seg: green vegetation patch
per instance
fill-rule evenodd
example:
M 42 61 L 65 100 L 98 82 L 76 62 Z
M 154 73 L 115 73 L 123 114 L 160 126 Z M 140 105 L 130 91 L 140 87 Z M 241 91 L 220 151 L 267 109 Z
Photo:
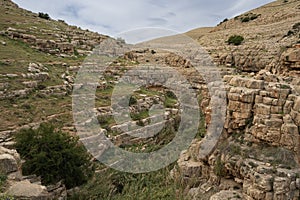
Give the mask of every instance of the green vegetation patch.
M 177 102 L 177 98 L 175 94 L 171 91 L 166 91 L 165 96 L 164 106 L 168 108 L 172 108 L 176 107 L 178 100 Z
M 260 14 L 252 13 L 249 13 L 245 14 L 241 16 L 235 17 L 235 19 L 238 19 L 243 23 L 249 22 L 256 19 L 262 15 Z
M 244 37 L 239 35 L 233 35 L 229 37 L 227 41 L 228 44 L 232 44 L 237 46 L 241 44 L 242 44 L 243 40 L 244 42 Z
M 1 172 L 1 170 L 0 168 L 0 192 L 4 192 L 2 191 L 6 183 L 7 177 L 8 176 Z M 1 196 L 0 198 L 1 200 Z
M 102 168 L 95 176 L 95 178 L 90 181 L 84 186 L 81 189 L 78 193 L 75 193 L 68 197 L 68 199 L 73 200 L 96 200 L 100 199 L 121 200 L 146 200 L 150 199 L 157 200 L 161 199 L 166 200 L 186 200 L 188 199 L 184 191 L 184 187 L 180 180 L 171 178 L 170 171 L 174 168 L 175 164 L 171 165 L 158 171 L 153 172 L 138 174 L 134 174 L 123 172 L 118 171 L 111 169 L 106 169 L 103 165 L 98 165 Z
M 50 18 L 49 14 L 40 12 L 38 14 L 39 17 L 44 19 L 49 20 Z
M 70 135 L 59 130 L 55 130 L 54 126 L 47 124 L 41 124 L 39 128 L 35 130 L 33 129 L 22 129 L 15 137 L 16 144 L 15 147 L 20 154 L 22 158 L 26 160 L 22 167 L 23 174 L 25 175 L 35 174 L 42 177 L 42 184 L 53 184 L 62 180 L 68 189 L 70 188 L 81 185 L 87 182 L 93 171 L 91 167 L 90 159 L 84 147 L 78 143 L 78 138 Z

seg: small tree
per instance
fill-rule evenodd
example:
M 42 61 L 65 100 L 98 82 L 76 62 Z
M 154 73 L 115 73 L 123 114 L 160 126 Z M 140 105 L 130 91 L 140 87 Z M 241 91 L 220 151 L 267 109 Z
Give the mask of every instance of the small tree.
M 232 35 L 232 37 L 231 35 L 227 41 L 228 44 L 232 44 L 236 45 L 236 46 L 241 44 L 244 40 L 244 37 L 239 35 Z
M 84 147 L 78 143 L 78 138 L 70 135 L 59 130 L 55 130 L 54 126 L 47 124 L 41 124 L 39 128 L 35 130 L 31 129 L 22 129 L 15 137 L 17 150 L 26 161 L 22 167 L 23 173 L 26 175 L 34 174 L 41 176 L 43 184 L 52 184 L 62 180 L 68 189 L 85 183 L 92 174 L 93 170 L 90 161 L 89 157 Z
M 50 16 L 46 13 L 39 12 L 38 15 L 39 17 L 44 19 L 49 20 L 50 18 Z

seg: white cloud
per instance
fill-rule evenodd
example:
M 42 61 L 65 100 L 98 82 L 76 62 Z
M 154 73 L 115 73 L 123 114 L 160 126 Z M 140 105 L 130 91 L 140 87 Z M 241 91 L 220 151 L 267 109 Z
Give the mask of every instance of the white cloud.
M 86 1 L 76 0 L 12 0 L 20 6 L 35 12 L 45 12 L 55 19 L 63 19 L 68 23 L 95 31 L 113 36 L 120 32 L 145 27 L 158 27 L 171 29 L 177 32 L 185 32 L 191 29 L 203 26 L 214 26 L 225 18 L 232 17 L 243 12 L 254 8 L 266 3 L 271 2 L 271 0 L 225 0 L 188 0 L 184 1 L 180 0 L 130 0 L 126 1 L 122 0 L 84 0 Z

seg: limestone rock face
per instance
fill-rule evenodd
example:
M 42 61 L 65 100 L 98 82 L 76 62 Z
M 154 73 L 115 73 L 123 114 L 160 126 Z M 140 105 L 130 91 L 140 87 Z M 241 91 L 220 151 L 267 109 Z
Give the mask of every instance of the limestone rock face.
M 49 193 L 48 193 L 46 188 L 47 187 L 36 184 L 30 183 L 30 181 L 26 180 L 18 182 L 17 182 L 10 187 L 6 193 L 17 198 L 25 198 L 35 200 L 39 199 L 42 200 L 46 200 L 50 199 Z
M 227 199 L 234 200 L 238 200 L 242 199 L 243 195 L 241 193 L 234 191 L 230 191 L 224 190 L 222 191 L 221 191 L 217 193 L 212 196 L 211 196 L 209 200 L 223 200 Z
M 8 175 L 9 174 L 15 172 L 19 170 L 20 157 L 18 153 L 14 150 L 7 149 L 3 147 L 0 144 L 0 168 L 1 172 L 2 172 Z
M 234 75 L 228 75 L 224 77 L 227 93 L 227 102 L 226 121 L 224 127 L 224 139 L 220 141 L 218 146 L 207 160 L 202 159 L 194 156 L 196 151 L 201 151 L 201 140 L 197 143 L 199 147 L 191 149 L 183 154 L 178 161 L 179 167 L 187 177 L 192 176 L 188 171 L 193 171 L 194 166 L 198 166 L 197 171 L 194 175 L 199 175 L 199 187 L 191 189 L 190 193 L 194 195 L 195 191 L 202 191 L 201 188 L 204 182 L 210 184 L 218 193 L 211 195 L 211 199 L 227 199 L 226 195 L 232 195 L 232 189 L 224 187 L 223 180 L 224 178 L 241 185 L 241 187 L 236 187 L 236 193 L 241 194 L 242 199 L 260 200 L 287 199 L 298 199 L 300 195 L 299 192 L 299 176 L 300 172 L 299 163 L 300 136 L 299 131 L 299 119 L 300 101 L 298 88 L 299 84 L 299 78 L 294 76 L 288 77 L 277 75 L 266 70 L 261 70 L 256 74 Z M 209 194 L 209 192 L 203 192 L 203 194 Z M 232 196 L 230 198 L 236 198 Z
M 300 45 L 298 44 L 294 44 L 296 45 L 293 45 L 288 48 L 283 52 L 278 60 L 277 64 L 275 64 L 272 66 L 271 66 L 270 70 L 279 74 L 283 74 L 288 75 L 299 76 L 300 62 Z
M 0 167 L 1 171 L 5 173 L 6 174 L 10 173 L 15 172 L 18 170 L 18 166 L 16 161 L 14 157 L 12 155 L 8 154 L 1 154 L 0 157 Z
M 247 132 L 254 136 L 255 138 L 274 145 L 283 146 L 294 151 L 297 151 L 299 140 L 299 101 L 299 97 L 297 92 L 293 90 L 294 86 L 286 82 L 278 82 L 276 78 L 270 78 L 270 74 L 266 73 L 265 71 L 261 71 L 257 76 L 250 78 L 242 78 L 238 76 L 230 78 L 228 78 L 230 88 L 228 94 L 228 99 L 227 122 L 225 126 L 229 133 L 232 133 L 238 130 L 242 130 L 248 127 Z M 273 80 L 277 82 L 271 82 L 265 80 Z

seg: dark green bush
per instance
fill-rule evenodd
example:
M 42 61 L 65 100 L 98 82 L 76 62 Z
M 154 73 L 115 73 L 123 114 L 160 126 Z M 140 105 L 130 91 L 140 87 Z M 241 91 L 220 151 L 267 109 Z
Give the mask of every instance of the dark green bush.
M 243 22 L 247 22 L 257 19 L 260 15 L 261 14 L 249 13 L 241 17 L 240 18 L 241 22 L 245 23 Z
M 177 99 L 176 95 L 171 91 L 166 91 L 166 97 L 174 99 Z
M 227 22 L 228 20 L 228 18 L 225 18 L 221 23 Z
M 228 18 L 226 18 L 218 24 L 216 25 L 218 26 L 228 21 Z
M 246 17 L 241 18 L 241 22 L 245 23 L 243 22 L 249 22 L 250 20 L 250 18 L 248 16 Z
M 295 23 L 292 27 L 292 29 L 296 30 L 300 30 L 300 22 Z
M 239 35 L 232 35 L 232 37 L 231 35 L 227 41 L 228 44 L 240 45 L 244 40 L 244 37 Z
M 37 89 L 39 90 L 43 90 L 47 88 L 46 86 L 42 84 L 38 84 Z
M 1 188 L 5 185 L 7 178 L 7 176 L 3 173 L 2 172 L 1 167 L 0 170 L 0 193 L 1 193 L 3 188 Z
M 137 103 L 137 101 L 135 97 L 131 96 L 129 100 L 129 106 L 136 105 Z
M 38 15 L 39 17 L 44 19 L 49 20 L 50 18 L 50 16 L 46 13 L 39 12 Z
M 42 177 L 42 184 L 52 184 L 57 182 L 63 180 L 67 188 L 70 188 L 81 185 L 87 182 L 88 178 L 91 176 L 93 171 L 91 165 L 89 157 L 84 147 L 78 143 L 78 138 L 70 135 L 59 130 L 55 130 L 54 126 L 47 124 L 43 124 L 37 129 L 23 129 L 15 136 L 16 146 L 15 146 L 22 158 L 26 160 L 22 167 L 23 173 L 26 175 L 35 174 Z

